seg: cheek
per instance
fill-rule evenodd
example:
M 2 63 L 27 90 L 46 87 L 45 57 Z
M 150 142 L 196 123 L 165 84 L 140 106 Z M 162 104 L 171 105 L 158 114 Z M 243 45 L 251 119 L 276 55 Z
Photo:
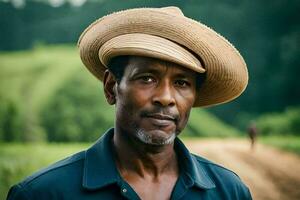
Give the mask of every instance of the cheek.
M 181 112 L 180 115 L 180 117 L 177 125 L 177 129 L 176 131 L 178 135 L 186 126 L 190 115 L 190 110 L 192 109 L 186 109 L 185 112 Z
M 132 115 L 136 113 L 136 111 L 143 107 L 149 101 L 149 97 L 145 91 L 138 90 L 133 88 L 125 90 L 119 92 L 119 94 L 117 98 L 116 109 L 120 110 L 122 112 L 127 112 L 129 115 L 129 113 Z
M 193 106 L 196 99 L 197 94 L 196 89 L 194 86 L 191 86 L 191 88 L 188 88 L 184 90 L 179 90 L 181 89 L 174 90 L 175 92 L 177 101 L 181 104 L 185 105 L 187 107 L 191 107 Z
M 187 124 L 190 114 L 191 109 L 185 109 L 184 111 L 180 111 L 181 114 L 180 119 L 180 126 L 185 126 Z
M 189 118 L 190 112 L 192 108 L 193 104 L 194 106 L 195 96 L 193 95 L 188 95 L 184 97 L 182 97 L 177 101 L 177 105 L 178 111 L 180 114 L 180 121 L 179 126 L 185 126 Z
M 194 104 L 196 99 L 196 95 L 195 92 L 193 92 L 189 91 L 191 92 L 181 93 L 177 93 L 177 97 L 176 98 L 179 111 L 180 110 L 184 111 L 188 111 L 192 108 Z

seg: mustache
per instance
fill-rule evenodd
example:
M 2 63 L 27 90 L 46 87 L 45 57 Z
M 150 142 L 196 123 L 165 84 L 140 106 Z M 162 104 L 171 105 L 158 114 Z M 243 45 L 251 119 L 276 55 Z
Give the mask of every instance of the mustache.
M 177 122 L 179 119 L 179 114 L 176 112 L 169 110 L 171 109 L 163 108 L 157 108 L 153 109 L 150 109 L 141 111 L 141 116 L 144 117 L 152 117 L 159 118 L 163 119 L 170 120 Z

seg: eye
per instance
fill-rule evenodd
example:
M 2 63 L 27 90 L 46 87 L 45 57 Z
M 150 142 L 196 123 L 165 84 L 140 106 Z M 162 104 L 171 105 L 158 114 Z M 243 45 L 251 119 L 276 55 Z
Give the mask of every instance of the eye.
M 147 75 L 143 75 L 145 76 L 140 76 L 139 79 L 140 80 L 144 82 L 145 83 L 150 83 L 155 82 L 155 81 L 154 77 Z
M 180 79 L 175 81 L 175 85 L 179 86 L 180 87 L 187 87 L 191 85 L 189 82 L 185 80 Z

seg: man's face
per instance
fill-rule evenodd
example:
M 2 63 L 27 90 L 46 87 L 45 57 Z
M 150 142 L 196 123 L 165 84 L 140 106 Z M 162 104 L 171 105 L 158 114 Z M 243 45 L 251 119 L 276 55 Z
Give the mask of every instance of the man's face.
M 119 84 L 117 84 L 115 92 L 116 108 L 116 127 L 123 134 L 127 134 L 129 137 L 134 138 L 145 144 L 158 145 L 163 145 L 172 143 L 175 138 L 183 129 L 187 123 L 190 111 L 194 103 L 196 96 L 196 73 L 178 65 L 160 60 L 142 57 L 130 57 L 129 62 L 125 69 L 124 74 Z

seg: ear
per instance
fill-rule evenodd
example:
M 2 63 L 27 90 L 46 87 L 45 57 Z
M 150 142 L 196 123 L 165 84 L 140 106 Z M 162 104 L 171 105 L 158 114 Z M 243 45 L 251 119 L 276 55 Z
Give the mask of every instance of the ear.
M 108 70 L 106 70 L 104 74 L 103 85 L 105 96 L 107 101 L 110 105 L 114 105 L 116 102 L 116 98 L 114 88 L 115 87 L 117 83 L 115 78 L 113 74 Z

